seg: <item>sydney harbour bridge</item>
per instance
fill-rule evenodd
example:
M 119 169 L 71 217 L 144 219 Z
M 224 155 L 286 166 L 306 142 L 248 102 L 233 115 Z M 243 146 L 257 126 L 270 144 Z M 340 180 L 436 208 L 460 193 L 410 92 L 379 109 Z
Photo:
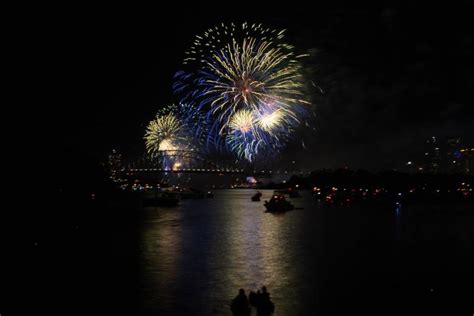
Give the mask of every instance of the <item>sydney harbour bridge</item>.
M 109 169 L 121 170 L 121 173 L 128 178 L 156 178 L 168 174 L 207 174 L 249 176 L 260 178 L 274 178 L 287 177 L 297 174 L 303 174 L 303 172 L 295 170 L 294 166 L 294 162 L 287 168 L 277 168 L 268 160 L 263 160 L 259 163 L 250 163 L 242 161 L 238 161 L 233 158 L 213 157 L 194 150 L 170 150 L 162 151 L 152 157 L 145 155 L 127 161 L 123 161 L 121 155 L 114 150 L 109 156 Z
M 219 159 L 218 162 L 197 151 L 175 150 L 168 150 L 160 152 L 152 158 L 144 156 L 128 163 L 126 168 L 129 172 L 140 173 L 165 173 L 169 172 L 182 173 L 206 173 L 229 174 L 242 174 L 264 176 L 270 176 L 274 174 L 300 173 L 291 168 L 285 170 L 273 168 L 271 164 L 252 164 L 244 162 L 240 162 L 230 159 Z

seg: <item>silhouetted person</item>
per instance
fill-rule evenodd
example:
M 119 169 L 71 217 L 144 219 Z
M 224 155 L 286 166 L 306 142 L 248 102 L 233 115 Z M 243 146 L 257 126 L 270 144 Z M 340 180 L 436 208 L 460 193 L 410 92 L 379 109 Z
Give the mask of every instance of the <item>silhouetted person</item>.
M 232 311 L 234 315 L 249 315 L 250 311 L 250 309 L 248 305 L 248 300 L 246 295 L 244 289 L 240 289 L 238 295 L 232 300 L 231 307 L 231 311 Z
M 261 294 L 263 302 L 264 301 L 269 301 L 270 299 L 270 293 L 267 292 L 267 288 L 264 286 L 262 286 L 262 290 Z
M 258 296 L 260 292 L 259 290 L 257 293 L 256 293 L 252 291 L 251 290 L 248 297 L 249 299 L 249 304 L 255 307 L 259 304 L 257 302 L 258 300 Z
M 266 287 L 264 286 L 262 287 L 262 291 L 261 293 L 257 292 L 257 315 L 262 316 L 266 315 L 270 315 L 274 310 L 274 304 L 271 302 L 270 297 L 270 293 L 268 293 Z

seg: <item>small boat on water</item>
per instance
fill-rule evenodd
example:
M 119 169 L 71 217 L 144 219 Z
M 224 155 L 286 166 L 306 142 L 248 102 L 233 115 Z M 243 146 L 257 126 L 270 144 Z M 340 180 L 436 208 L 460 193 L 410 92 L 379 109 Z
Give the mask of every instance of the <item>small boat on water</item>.
M 279 190 L 275 190 L 274 193 L 274 194 L 278 194 L 287 195 L 291 198 L 300 198 L 301 196 L 300 192 L 297 190 L 292 188 L 288 188 L 288 189 Z
M 262 195 L 262 193 L 260 192 L 258 192 L 250 198 L 252 199 L 250 200 L 255 201 L 260 201 L 260 199 Z
M 264 205 L 266 208 L 266 212 L 276 213 L 279 212 L 284 212 L 294 210 L 294 205 L 285 199 L 284 195 L 280 194 L 274 194 L 270 200 L 271 201 L 266 201 L 265 200 Z
M 177 195 L 171 192 L 163 191 L 159 192 L 157 192 L 152 196 L 151 196 L 144 198 L 143 203 L 144 206 L 162 206 L 169 207 L 176 206 L 179 204 L 179 200 L 177 197 Z

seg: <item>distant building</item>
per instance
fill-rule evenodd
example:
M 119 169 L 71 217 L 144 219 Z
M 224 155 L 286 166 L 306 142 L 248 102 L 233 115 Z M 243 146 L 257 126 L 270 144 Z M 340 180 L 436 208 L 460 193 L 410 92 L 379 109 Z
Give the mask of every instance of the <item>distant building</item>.
M 424 161 L 423 171 L 430 173 L 438 173 L 440 170 L 441 161 L 440 146 L 435 136 L 433 136 L 427 140 L 425 144 Z
M 452 174 L 456 173 L 469 174 L 474 174 L 474 168 L 473 164 L 474 160 L 474 148 L 465 146 L 460 137 L 452 137 L 445 140 L 441 141 L 435 136 L 432 136 L 424 142 L 422 158 L 408 161 L 401 166 L 401 170 L 410 173 L 448 173 Z
M 462 148 L 459 150 L 460 154 L 460 160 L 459 158 L 460 164 L 459 162 L 461 172 L 468 174 L 473 174 L 474 172 L 474 168 L 473 164 L 474 158 L 474 148 Z
M 450 138 L 447 140 L 446 153 L 446 171 L 449 173 L 463 173 L 464 171 L 461 161 L 462 156 L 461 152 L 462 144 L 461 138 Z

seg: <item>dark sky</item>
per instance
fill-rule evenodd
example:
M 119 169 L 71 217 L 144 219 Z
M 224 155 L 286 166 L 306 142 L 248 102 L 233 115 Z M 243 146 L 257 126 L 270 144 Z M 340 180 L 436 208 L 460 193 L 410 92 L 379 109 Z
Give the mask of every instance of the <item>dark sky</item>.
M 53 122 L 59 123 L 61 149 L 71 149 L 80 154 L 100 158 L 114 147 L 131 156 L 143 152 L 143 133 L 145 125 L 162 105 L 175 102 L 171 89 L 172 78 L 194 36 L 220 22 L 262 22 L 270 27 L 287 29 L 287 42 L 294 44 L 299 52 L 310 52 L 312 56 L 306 60 L 305 71 L 307 78 L 321 87 L 323 94 L 312 91 L 317 117 L 311 123 L 315 129 L 303 131 L 296 136 L 295 145 L 304 140 L 307 149 L 296 148 L 291 156 L 313 168 L 349 166 L 356 168 L 393 168 L 414 157 L 427 137 L 434 135 L 440 137 L 461 136 L 466 144 L 473 145 L 474 97 L 473 63 L 474 49 L 472 26 L 474 7 L 470 1 L 442 5 L 433 3 L 403 6 L 387 3 L 378 7 L 360 6 L 330 6 L 321 4 L 289 7 L 281 5 L 273 10 L 241 6 L 231 8 L 182 5 L 177 9 L 165 8 L 139 11 L 126 8 L 98 10 L 71 10 L 64 16 L 47 21 L 48 27 L 41 42 L 49 61 L 54 64 L 57 85 L 52 89 L 62 105 L 54 114 Z

